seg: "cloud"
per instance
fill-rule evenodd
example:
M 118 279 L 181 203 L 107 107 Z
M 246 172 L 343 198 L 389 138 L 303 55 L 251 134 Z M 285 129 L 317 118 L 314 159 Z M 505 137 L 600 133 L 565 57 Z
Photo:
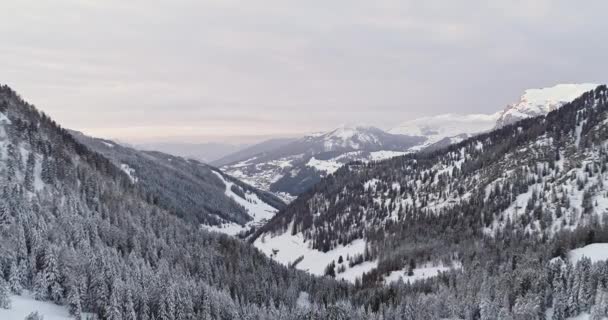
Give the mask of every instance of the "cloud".
M 1 82 L 11 85 L 25 97 L 68 127 L 86 129 L 125 140 L 152 136 L 156 131 L 179 139 L 181 135 L 195 138 L 265 134 L 292 134 L 296 131 L 321 130 L 346 122 L 363 122 L 388 127 L 413 117 L 448 112 L 492 112 L 517 98 L 524 88 L 553 85 L 557 82 L 603 82 L 604 68 L 602 61 L 608 48 L 598 37 L 608 27 L 602 15 L 608 7 L 603 1 L 592 1 L 583 5 L 569 1 L 518 0 L 514 1 L 362 1 L 354 0 L 318 1 L 267 0 L 246 2 L 227 0 L 128 1 L 62 0 L 50 2 L 24 0 L 0 2 L 0 36 L 3 40 L 0 56 Z M 143 130 L 126 130 L 130 127 L 147 128 Z

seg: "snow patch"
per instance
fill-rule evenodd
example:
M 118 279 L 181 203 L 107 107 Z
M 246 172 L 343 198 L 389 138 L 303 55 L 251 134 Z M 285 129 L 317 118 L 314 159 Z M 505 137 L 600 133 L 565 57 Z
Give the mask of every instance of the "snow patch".
M 581 260 L 584 256 L 588 258 L 593 262 L 605 261 L 608 260 L 608 243 L 594 243 L 581 248 L 576 249 L 572 250 L 568 253 L 568 259 L 574 264 Z
M 333 160 L 319 160 L 314 157 L 312 157 L 305 166 L 311 167 L 328 174 L 332 174 L 338 170 L 343 164 L 337 162 Z
M 277 209 L 268 204 L 262 200 L 254 193 L 245 190 L 245 199 L 233 192 L 231 188 L 235 185 L 233 182 L 229 181 L 219 172 L 213 171 L 214 174 L 220 178 L 226 187 L 225 194 L 247 210 L 247 212 L 252 219 L 250 222 L 243 226 L 232 222 L 223 224 L 219 226 L 213 226 L 201 225 L 205 229 L 230 235 L 235 235 L 252 227 L 261 225 L 273 217 L 277 213 Z
M 384 150 L 386 151 L 381 151 L 371 152 L 369 158 L 369 160 L 374 161 L 379 161 L 396 157 L 401 156 L 402 156 L 408 153 L 409 152 L 394 151 Z
M 405 283 L 412 283 L 417 281 L 422 280 L 428 279 L 439 275 L 444 272 L 446 272 L 455 269 L 460 269 L 461 265 L 458 263 L 454 263 L 450 266 L 446 266 L 442 264 L 435 266 L 428 264 L 421 267 L 413 269 L 413 275 L 409 276 L 407 267 L 401 270 L 392 272 L 387 276 L 385 278 L 385 283 L 389 284 L 393 282 L 397 282 L 401 280 Z
M 20 296 L 16 295 L 11 295 L 11 309 L 8 310 L 0 308 L 0 319 L 13 320 L 21 320 L 33 312 L 37 312 L 44 317 L 44 320 L 71 320 L 75 317 L 70 316 L 67 307 L 57 305 L 53 303 L 49 302 L 35 300 L 31 294 L 25 294 Z M 83 315 L 82 319 L 86 319 L 86 315 Z
M 306 242 L 302 234 L 291 235 L 291 225 L 284 234 L 273 236 L 268 234 L 260 237 L 254 242 L 254 246 L 272 259 L 285 265 L 289 265 L 296 261 L 301 257 L 304 259 L 296 265 L 296 268 L 320 276 L 324 275 L 325 268 L 332 262 L 336 262 L 336 267 L 338 267 L 337 261 L 342 256 L 348 268 L 347 257 L 364 253 L 366 245 L 365 240 L 360 239 L 356 240 L 345 246 L 341 246 L 327 252 L 318 251 L 311 248 L 312 242 Z M 347 269 L 344 273 L 337 274 L 338 278 L 350 281 L 354 281 L 357 277 L 361 277 L 363 273 L 368 272 L 377 266 L 375 262 L 361 264 Z
M 137 183 L 138 179 L 135 175 L 135 170 L 128 165 L 129 164 L 121 164 L 120 166 L 121 170 L 127 174 L 132 183 Z

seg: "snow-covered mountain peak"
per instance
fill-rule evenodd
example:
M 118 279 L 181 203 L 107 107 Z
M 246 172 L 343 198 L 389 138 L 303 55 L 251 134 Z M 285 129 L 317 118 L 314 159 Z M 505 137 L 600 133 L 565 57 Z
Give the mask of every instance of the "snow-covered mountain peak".
M 583 84 L 558 84 L 552 87 L 525 90 L 519 101 L 513 104 L 508 105 L 501 113 L 496 123 L 496 127 L 501 127 L 526 118 L 543 115 L 555 110 L 567 103 L 572 101 L 584 93 L 596 88 L 599 84 L 585 83 Z
M 304 140 L 317 142 L 323 144 L 325 151 L 334 151 L 338 149 L 346 149 L 359 150 L 370 145 L 382 145 L 384 141 L 385 135 L 390 135 L 378 128 L 369 126 L 355 125 L 341 125 L 340 127 L 323 133 L 318 133 L 307 135 Z

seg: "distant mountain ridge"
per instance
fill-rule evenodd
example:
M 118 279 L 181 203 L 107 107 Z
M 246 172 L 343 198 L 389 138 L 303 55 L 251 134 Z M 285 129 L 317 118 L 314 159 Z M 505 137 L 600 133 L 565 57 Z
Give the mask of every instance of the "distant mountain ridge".
M 328 132 L 309 135 L 267 151 L 239 159 L 232 163 L 222 166 L 221 169 L 228 174 L 264 190 L 271 191 L 287 201 L 293 200 L 297 195 L 306 190 L 319 181 L 323 177 L 332 173 L 347 162 L 366 160 L 379 160 L 391 156 L 404 154 L 404 151 L 422 142 L 424 138 L 390 134 L 374 127 L 352 126 L 342 126 Z
M 546 114 L 573 100 L 596 86 L 592 84 L 559 84 L 548 88 L 526 90 L 516 103 L 510 104 L 502 110 L 491 114 L 443 114 L 409 120 L 387 131 L 372 127 L 358 126 L 342 126 L 326 132 L 315 133 L 276 147 L 264 148 L 264 152 L 229 155 L 230 162 L 225 161 L 220 165 L 224 171 L 263 190 L 272 192 L 289 202 L 329 174 L 334 172 L 347 163 L 354 161 L 371 162 L 424 150 L 436 150 L 520 120 Z

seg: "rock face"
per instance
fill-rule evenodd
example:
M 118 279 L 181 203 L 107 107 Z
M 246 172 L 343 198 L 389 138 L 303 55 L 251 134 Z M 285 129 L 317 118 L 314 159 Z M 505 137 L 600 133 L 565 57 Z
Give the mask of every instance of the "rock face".
M 559 108 L 565 104 L 572 101 L 584 93 L 594 89 L 599 85 L 596 84 L 587 83 L 583 84 L 559 84 L 552 87 L 537 89 L 529 89 L 525 91 L 518 102 L 508 105 L 500 114 L 496 122 L 496 127 L 499 128 L 516 122 L 523 119 L 544 115 Z

